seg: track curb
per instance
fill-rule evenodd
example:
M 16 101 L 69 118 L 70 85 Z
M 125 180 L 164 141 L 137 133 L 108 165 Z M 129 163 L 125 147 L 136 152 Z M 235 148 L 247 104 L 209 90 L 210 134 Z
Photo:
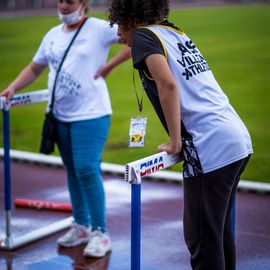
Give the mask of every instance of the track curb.
M 37 164 L 41 164 L 49 166 L 63 167 L 63 164 L 61 158 L 53 155 L 49 156 L 42 154 L 24 151 L 14 150 L 10 150 L 10 159 L 12 160 L 31 163 Z M 270 194 L 270 184 L 261 182 L 256 182 L 248 180 L 243 180 L 241 179 L 237 190 L 241 191 L 261 193 L 265 193 Z M 182 183 L 183 179 L 182 173 L 165 170 L 166 171 L 160 171 L 146 177 L 149 179 L 160 180 L 169 182 Z M 101 168 L 103 173 L 122 175 L 124 176 L 125 170 L 125 166 L 118 164 L 107 163 L 101 162 Z M 0 148 L 0 158 L 3 158 L 4 154 L 3 148 Z

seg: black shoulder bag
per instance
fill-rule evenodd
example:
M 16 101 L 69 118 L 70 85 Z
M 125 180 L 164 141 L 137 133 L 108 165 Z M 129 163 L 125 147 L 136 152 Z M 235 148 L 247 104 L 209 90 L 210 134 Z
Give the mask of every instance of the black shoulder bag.
M 87 18 L 85 18 L 83 22 L 81 24 L 77 31 L 74 35 L 70 43 L 65 52 L 60 64 L 59 65 L 56 74 L 53 88 L 51 101 L 50 105 L 49 110 L 45 115 L 45 118 L 43 123 L 42 134 L 41 142 L 40 147 L 40 153 L 46 154 L 50 154 L 54 151 L 54 147 L 57 139 L 56 125 L 56 121 L 54 116 L 53 113 L 54 100 L 55 96 L 55 92 L 58 76 L 61 68 L 68 52 L 75 39 L 82 27 L 85 22 L 86 22 Z

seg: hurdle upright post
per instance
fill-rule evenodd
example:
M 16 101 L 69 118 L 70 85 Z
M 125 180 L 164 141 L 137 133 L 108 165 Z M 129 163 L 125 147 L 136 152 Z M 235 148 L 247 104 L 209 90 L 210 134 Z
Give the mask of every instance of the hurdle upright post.
M 2 98 L 3 110 L 2 116 L 3 118 L 3 131 L 4 153 L 4 194 L 5 216 L 5 227 L 6 235 L 5 244 L 9 246 L 10 245 L 12 244 L 11 220 L 12 201 L 11 194 L 11 181 L 10 160 L 10 135 L 9 114 L 9 108 L 10 108 L 9 104 L 4 101 L 6 100 Z
M 140 249 L 141 243 L 141 184 L 131 184 L 131 270 L 140 270 L 141 266 L 140 264 L 141 260 L 141 247 Z

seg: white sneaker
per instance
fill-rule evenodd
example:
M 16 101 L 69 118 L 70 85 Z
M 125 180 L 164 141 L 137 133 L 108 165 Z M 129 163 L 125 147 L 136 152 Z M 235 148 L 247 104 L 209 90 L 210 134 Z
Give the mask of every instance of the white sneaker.
M 104 233 L 99 230 L 96 230 L 91 232 L 91 237 L 87 245 L 84 250 L 83 254 L 84 256 L 93 257 L 102 257 L 106 255 L 110 250 L 111 252 L 111 242 L 108 233 Z
M 71 229 L 64 235 L 57 240 L 57 242 L 60 246 L 65 247 L 74 247 L 84 243 L 87 243 L 90 239 L 91 229 L 83 225 L 77 224 L 78 223 L 74 223 L 71 225 Z

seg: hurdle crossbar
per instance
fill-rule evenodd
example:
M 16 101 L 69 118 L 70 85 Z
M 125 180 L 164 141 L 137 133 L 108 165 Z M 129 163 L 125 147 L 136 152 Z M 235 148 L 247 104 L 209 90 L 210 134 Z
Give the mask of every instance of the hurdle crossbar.
M 149 156 L 132 162 L 125 165 L 125 180 L 130 183 L 133 184 L 140 184 L 141 182 L 141 177 L 144 177 L 161 170 L 172 166 L 182 160 L 183 160 L 183 157 L 179 154 L 174 154 L 176 155 L 169 154 L 164 151 L 160 153 Z
M 0 97 L 0 108 L 3 114 L 3 130 L 4 152 L 4 194 L 5 216 L 5 238 L 0 240 L 0 249 L 12 250 L 26 244 L 64 229 L 70 226 L 72 222 L 72 218 L 70 217 L 59 221 L 39 229 L 18 237 L 14 238 L 12 234 L 11 220 L 12 216 L 12 192 L 11 181 L 10 158 L 10 136 L 9 115 L 9 111 L 11 107 L 17 107 L 22 106 L 48 101 L 49 97 L 49 91 L 46 89 L 15 95 L 13 96 L 10 101 L 7 101 L 5 97 Z
M 141 264 L 141 178 L 166 168 L 170 167 L 184 159 L 181 155 L 175 155 L 169 154 L 165 152 L 162 152 L 157 154 L 129 163 L 125 165 L 125 180 L 131 184 L 131 270 L 140 270 Z
M 13 96 L 9 102 L 8 100 L 7 102 L 6 97 L 0 97 L 0 109 L 3 110 L 9 110 L 10 107 L 17 107 L 38 103 L 44 102 L 49 100 L 49 90 L 47 89 L 41 89 L 43 90 L 38 90 L 36 91 L 19 94 Z

